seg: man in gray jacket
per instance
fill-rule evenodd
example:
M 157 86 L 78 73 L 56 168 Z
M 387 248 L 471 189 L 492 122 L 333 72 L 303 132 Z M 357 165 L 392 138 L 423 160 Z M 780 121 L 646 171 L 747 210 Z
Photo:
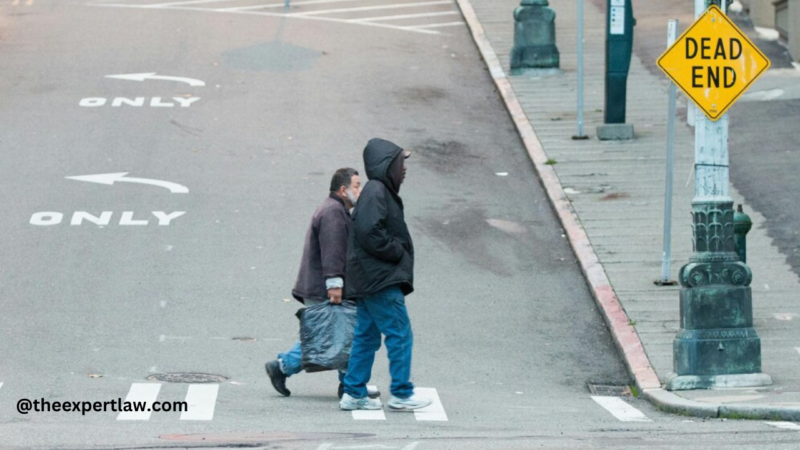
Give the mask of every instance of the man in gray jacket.
M 360 181 L 358 172 L 351 168 L 344 168 L 336 171 L 332 178 L 329 195 L 315 211 L 306 234 L 303 254 L 297 279 L 292 293 L 293 297 L 306 306 L 312 306 L 328 301 L 334 304 L 340 304 L 342 300 L 347 252 L 347 240 L 351 222 L 350 211 L 354 206 L 360 193 Z M 279 354 L 277 359 L 266 363 L 265 368 L 274 388 L 282 395 L 288 396 L 292 393 L 286 388 L 286 378 L 302 371 L 301 362 L 301 345 L 298 341 L 291 349 L 284 353 Z M 344 374 L 340 373 L 339 397 L 342 397 L 343 388 L 341 384 Z

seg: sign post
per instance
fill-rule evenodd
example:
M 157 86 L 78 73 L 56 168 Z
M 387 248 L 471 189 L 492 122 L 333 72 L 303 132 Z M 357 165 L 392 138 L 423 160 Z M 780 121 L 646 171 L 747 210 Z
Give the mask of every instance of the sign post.
M 753 327 L 751 270 L 738 256 L 735 250 L 733 201 L 729 195 L 728 109 L 769 66 L 769 61 L 712 0 L 696 0 L 697 19 L 658 60 L 658 65 L 698 107 L 695 130 L 695 195 L 692 203 L 694 255 L 679 271 L 680 293 L 680 329 L 673 343 L 674 373 L 668 377 L 667 386 L 669 390 L 764 386 L 773 383 L 769 375 L 761 373 L 761 341 Z

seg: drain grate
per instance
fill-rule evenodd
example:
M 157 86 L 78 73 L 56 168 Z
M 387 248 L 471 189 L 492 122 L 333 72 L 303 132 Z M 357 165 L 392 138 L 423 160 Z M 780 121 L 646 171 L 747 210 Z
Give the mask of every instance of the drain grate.
M 623 385 L 610 385 L 596 384 L 588 383 L 589 390 L 592 395 L 603 396 L 621 397 L 626 396 L 631 396 L 632 394 L 629 386 Z
M 160 374 L 154 374 L 147 377 L 148 380 L 153 381 L 159 381 L 171 383 L 188 383 L 193 384 L 216 383 L 225 383 L 229 378 L 219 375 L 200 373 L 162 373 Z

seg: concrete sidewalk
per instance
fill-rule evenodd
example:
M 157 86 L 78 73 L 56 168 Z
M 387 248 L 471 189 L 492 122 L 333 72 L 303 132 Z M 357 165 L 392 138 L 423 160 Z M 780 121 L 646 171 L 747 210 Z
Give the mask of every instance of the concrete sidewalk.
M 800 421 L 800 306 L 797 301 L 800 282 L 762 227 L 766 219 L 743 202 L 742 196 L 731 186 L 731 196 L 750 216 L 755 224 L 748 236 L 748 264 L 754 273 L 753 292 L 755 327 L 762 341 L 762 370 L 773 377 L 774 385 L 764 388 L 687 391 L 669 393 L 659 387 L 672 368 L 672 341 L 679 327 L 679 287 L 657 287 L 652 283 L 660 274 L 661 266 L 668 89 L 666 78 L 651 74 L 637 56 L 633 57 L 628 86 L 627 122 L 635 125 L 636 139 L 628 142 L 599 142 L 593 132 L 603 119 L 605 12 L 585 1 L 585 130 L 593 139 L 575 142 L 570 137 L 576 133 L 576 52 L 577 8 L 575 2 L 550 2 L 557 15 L 557 44 L 561 54 L 561 74 L 538 78 L 528 76 L 508 77 L 509 54 L 513 41 L 513 11 L 519 0 L 457 0 L 495 81 L 506 102 L 564 227 L 629 369 L 644 395 L 666 410 L 704 416 Z M 694 131 L 679 122 L 676 132 L 672 279 L 692 253 L 690 217 L 693 187 Z M 554 159 L 557 164 L 545 165 L 545 159 Z

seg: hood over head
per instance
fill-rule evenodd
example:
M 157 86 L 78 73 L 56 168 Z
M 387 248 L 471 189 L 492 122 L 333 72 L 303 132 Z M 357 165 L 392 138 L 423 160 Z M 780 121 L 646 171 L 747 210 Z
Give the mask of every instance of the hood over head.
M 363 156 L 366 173 L 370 180 L 378 180 L 382 182 L 389 188 L 398 194 L 401 181 L 402 171 L 402 164 L 393 164 L 401 153 L 405 159 L 410 153 L 402 151 L 403 149 L 392 142 L 378 138 L 373 138 L 368 143 L 364 150 Z

